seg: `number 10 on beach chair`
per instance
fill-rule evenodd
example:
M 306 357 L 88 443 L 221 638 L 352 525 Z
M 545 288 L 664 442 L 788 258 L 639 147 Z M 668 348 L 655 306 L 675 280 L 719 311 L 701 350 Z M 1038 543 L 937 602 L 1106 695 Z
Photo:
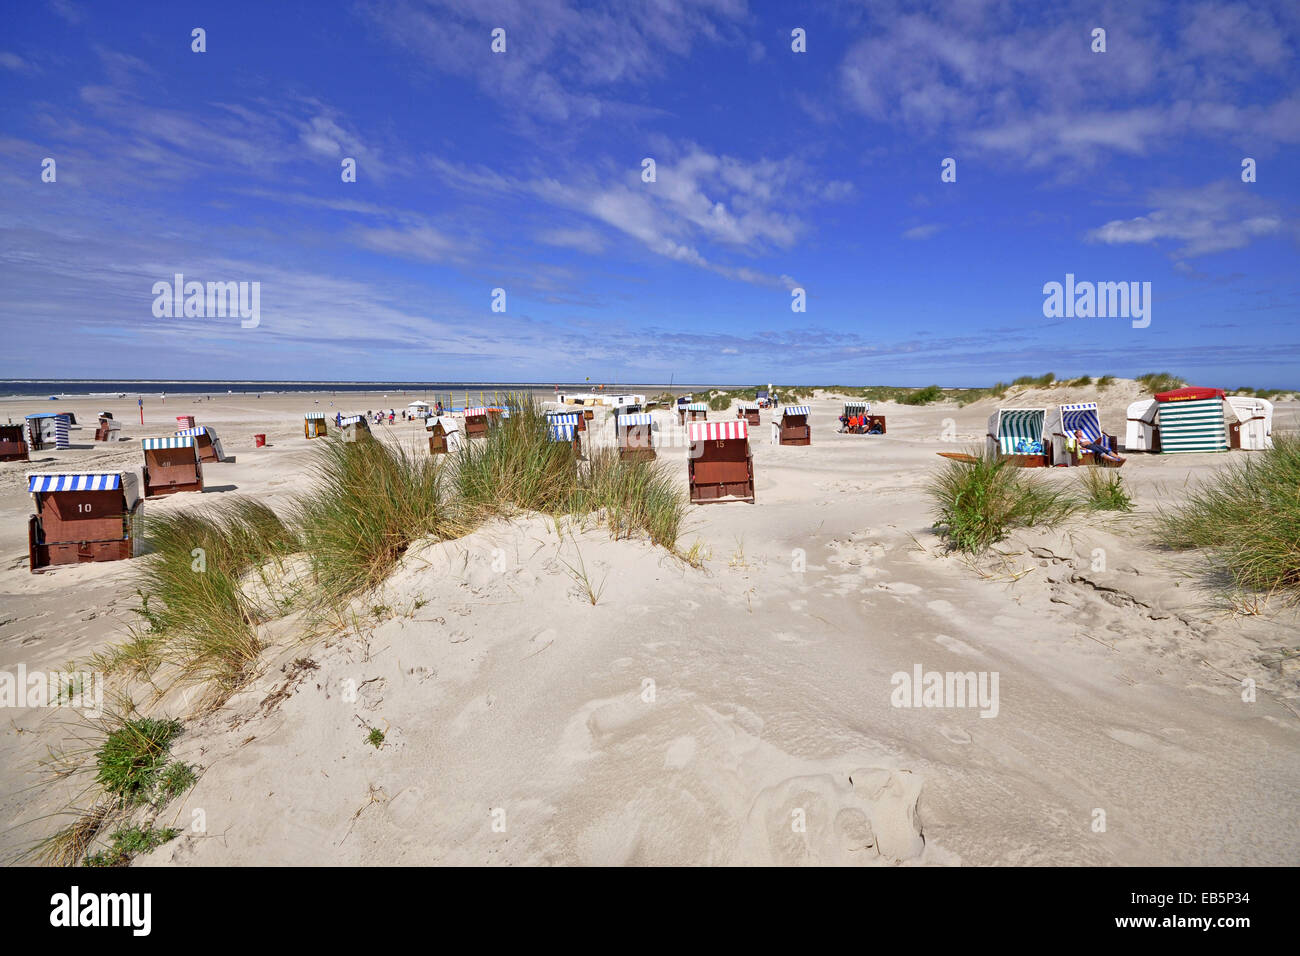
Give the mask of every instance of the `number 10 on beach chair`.
M 687 422 L 688 452 L 688 482 L 691 503 L 705 503 L 729 499 L 755 502 L 755 491 L 752 453 L 750 448 L 748 422 L 742 419 L 711 422 Z
M 51 565 L 118 560 L 133 557 L 135 541 L 135 519 L 141 506 L 138 479 L 132 472 L 77 472 L 70 473 L 26 475 L 37 513 L 29 517 L 29 567 L 34 574 Z

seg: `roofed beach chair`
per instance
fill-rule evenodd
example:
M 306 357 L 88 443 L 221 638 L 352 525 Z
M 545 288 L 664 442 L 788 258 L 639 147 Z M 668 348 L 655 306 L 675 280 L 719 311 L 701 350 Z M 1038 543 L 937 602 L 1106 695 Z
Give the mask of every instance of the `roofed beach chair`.
M 1046 408 L 1011 408 L 996 410 L 989 418 L 986 444 L 989 454 L 1013 458 L 1018 467 L 1045 467 L 1050 463 L 1051 447 L 1045 436 Z

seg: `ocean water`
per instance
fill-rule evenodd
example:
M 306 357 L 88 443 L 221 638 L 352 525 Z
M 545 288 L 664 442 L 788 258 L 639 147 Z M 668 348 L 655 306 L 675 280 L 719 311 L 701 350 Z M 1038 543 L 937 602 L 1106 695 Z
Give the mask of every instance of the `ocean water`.
M 314 382 L 146 381 L 32 380 L 0 379 L 0 398 L 47 399 L 52 396 L 63 398 L 80 397 L 129 398 L 192 394 L 214 395 L 267 394 L 306 392 L 317 393 L 358 393 L 418 398 L 428 396 L 484 393 L 522 391 L 538 394 L 595 391 L 593 383 L 409 382 Z M 625 385 L 607 385 L 603 391 L 612 394 L 627 392 L 680 392 L 707 387 L 699 385 L 631 384 Z

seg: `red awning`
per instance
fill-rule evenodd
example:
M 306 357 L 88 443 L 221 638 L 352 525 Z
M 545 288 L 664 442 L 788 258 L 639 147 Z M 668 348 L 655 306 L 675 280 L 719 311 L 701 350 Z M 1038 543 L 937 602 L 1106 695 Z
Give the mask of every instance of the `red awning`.
M 1225 392 L 1221 389 L 1190 386 L 1154 394 L 1156 402 L 1168 402 L 1201 400 L 1217 398 L 1225 399 Z

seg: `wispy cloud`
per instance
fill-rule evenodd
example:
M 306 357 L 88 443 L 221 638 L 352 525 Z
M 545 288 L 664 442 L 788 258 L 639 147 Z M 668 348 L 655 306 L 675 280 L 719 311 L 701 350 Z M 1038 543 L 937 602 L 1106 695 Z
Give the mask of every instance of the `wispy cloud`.
M 1284 228 L 1284 220 L 1271 204 L 1251 194 L 1250 185 L 1229 181 L 1212 183 L 1198 189 L 1166 189 L 1153 191 L 1149 198 L 1152 209 L 1141 216 L 1112 220 L 1088 232 L 1087 237 L 1090 241 L 1114 245 L 1135 244 L 1153 244 L 1168 239 L 1180 244 L 1173 254 L 1181 259 L 1247 246 L 1253 239 L 1279 234 Z

